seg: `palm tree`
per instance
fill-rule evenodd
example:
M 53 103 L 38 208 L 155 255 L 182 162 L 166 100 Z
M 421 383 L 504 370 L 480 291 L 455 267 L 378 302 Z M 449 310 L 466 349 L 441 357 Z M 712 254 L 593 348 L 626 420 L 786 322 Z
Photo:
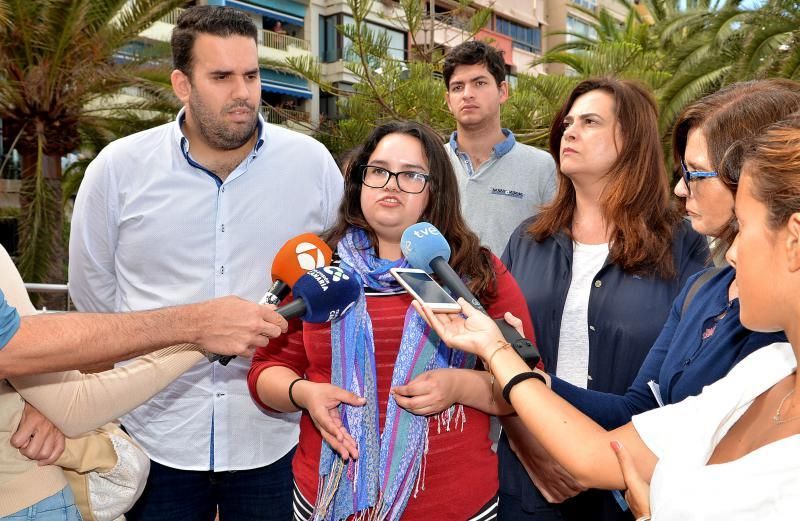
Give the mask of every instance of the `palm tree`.
M 22 180 L 19 267 L 24 279 L 30 281 L 64 281 L 61 191 L 61 157 L 80 148 L 81 128 L 94 128 L 99 132 L 108 131 L 115 119 L 114 108 L 145 111 L 170 102 L 171 94 L 164 86 L 148 79 L 147 72 L 164 65 L 153 54 L 125 52 L 127 47 L 143 30 L 181 4 L 184 0 L 6 0 L 0 7 L 0 19 L 5 18 L 6 26 L 0 25 L 0 114 L 7 135 L 13 140 L 22 160 Z M 114 98 L 124 87 L 136 87 L 143 96 Z

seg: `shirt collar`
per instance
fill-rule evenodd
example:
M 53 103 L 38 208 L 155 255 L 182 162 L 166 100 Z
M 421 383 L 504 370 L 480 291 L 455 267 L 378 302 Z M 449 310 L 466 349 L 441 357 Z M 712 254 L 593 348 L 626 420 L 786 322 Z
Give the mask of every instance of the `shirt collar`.
M 494 156 L 497 158 L 501 157 L 509 152 L 513 147 L 516 141 L 513 133 L 510 129 L 502 128 L 501 131 L 506 136 L 504 140 L 494 145 L 493 150 Z M 454 131 L 450 137 L 450 147 L 454 152 L 458 153 L 457 135 L 457 131 Z

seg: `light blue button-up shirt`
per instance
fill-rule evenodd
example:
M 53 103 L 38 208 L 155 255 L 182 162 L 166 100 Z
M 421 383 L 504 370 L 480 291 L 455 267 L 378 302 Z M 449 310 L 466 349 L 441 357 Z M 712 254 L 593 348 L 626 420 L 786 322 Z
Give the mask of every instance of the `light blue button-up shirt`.
M 319 233 L 334 223 L 343 190 L 343 180 L 333 159 L 323 145 L 309 137 L 260 121 L 259 139 L 251 154 L 223 181 L 195 162 L 179 123 L 184 115 L 180 113 L 176 121 L 120 139 L 104 149 L 88 168 L 75 204 L 70 242 L 70 293 L 78 308 L 84 311 L 127 311 L 190 303 L 232 294 L 257 302 L 271 284 L 269 273 L 274 256 L 287 240 L 303 232 Z M 125 426 L 153 460 L 171 467 L 189 470 L 240 470 L 268 465 L 286 454 L 297 442 L 299 416 L 269 414 L 254 406 L 245 383 L 250 360 L 236 359 L 226 366 L 201 362 L 144 405 L 122 418 Z

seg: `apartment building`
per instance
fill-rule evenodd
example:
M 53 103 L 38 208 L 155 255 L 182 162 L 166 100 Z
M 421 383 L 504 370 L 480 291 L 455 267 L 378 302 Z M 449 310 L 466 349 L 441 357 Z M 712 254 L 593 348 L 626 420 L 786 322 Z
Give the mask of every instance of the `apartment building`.
M 346 91 L 356 80 L 343 66 L 351 43 L 336 30 L 337 25 L 352 23 L 352 13 L 344 0 L 190 0 L 186 5 L 223 5 L 238 8 L 248 13 L 260 29 L 259 57 L 280 62 L 291 56 L 313 56 L 319 60 L 324 80 Z M 469 19 L 474 10 L 464 9 L 454 0 L 426 0 L 425 8 L 429 14 L 419 34 L 410 35 L 402 22 L 399 4 L 393 0 L 375 0 L 367 20 L 370 29 L 388 34 L 391 42 L 390 53 L 399 60 L 413 59 L 416 45 L 433 45 L 445 51 L 469 38 Z M 545 70 L 531 67 L 532 60 L 541 53 L 545 0 L 476 0 L 477 8 L 491 7 L 493 12 L 488 24 L 475 37 L 489 41 L 504 52 L 510 82 L 520 73 L 537 74 Z M 336 98 L 319 92 L 318 87 L 304 79 L 271 67 L 262 67 L 262 112 L 269 121 L 301 130 L 314 128 L 322 117 L 336 118 Z M 141 34 L 143 40 L 168 41 L 179 11 L 175 11 Z
M 556 32 L 568 32 L 588 37 L 596 37 L 595 29 L 590 25 L 591 18 L 575 7 L 581 7 L 595 13 L 604 8 L 622 23 L 628 12 L 624 4 L 619 0 L 541 0 L 546 3 L 544 10 L 545 12 L 544 20 L 546 27 L 544 32 L 545 48 L 550 49 L 569 40 L 572 36 L 561 34 L 552 34 Z M 563 64 L 548 64 L 543 71 L 550 74 L 563 74 L 567 72 Z

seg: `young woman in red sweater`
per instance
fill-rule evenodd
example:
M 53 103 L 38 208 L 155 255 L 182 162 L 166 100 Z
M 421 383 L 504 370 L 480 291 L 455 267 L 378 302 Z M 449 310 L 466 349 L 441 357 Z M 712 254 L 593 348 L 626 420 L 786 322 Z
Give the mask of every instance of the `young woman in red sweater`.
M 428 221 L 439 229 L 452 247 L 451 264 L 496 319 L 511 311 L 515 316 L 528 317 L 526 304 L 514 279 L 466 225 L 460 210 L 457 180 L 439 137 L 425 125 L 405 122 L 385 124 L 375 129 L 345 173 L 345 193 L 337 223 L 325 237 L 336 251 L 342 267 L 360 277 L 365 292 L 348 315 L 329 324 L 290 323 L 289 333 L 256 352 L 248 379 L 252 396 L 268 409 L 286 412 L 302 410 L 299 445 L 293 462 L 295 485 L 295 519 L 341 520 L 361 515 L 366 519 L 407 520 L 487 520 L 495 518 L 497 482 L 496 458 L 489 441 L 489 414 L 504 413 L 492 396 L 492 382 L 487 372 L 474 369 L 474 358 L 458 352 L 449 352 L 410 305 L 412 299 L 394 280 L 388 269 L 408 266 L 399 246 L 404 229 L 419 221 Z M 523 324 L 527 338 L 534 338 L 530 321 Z

